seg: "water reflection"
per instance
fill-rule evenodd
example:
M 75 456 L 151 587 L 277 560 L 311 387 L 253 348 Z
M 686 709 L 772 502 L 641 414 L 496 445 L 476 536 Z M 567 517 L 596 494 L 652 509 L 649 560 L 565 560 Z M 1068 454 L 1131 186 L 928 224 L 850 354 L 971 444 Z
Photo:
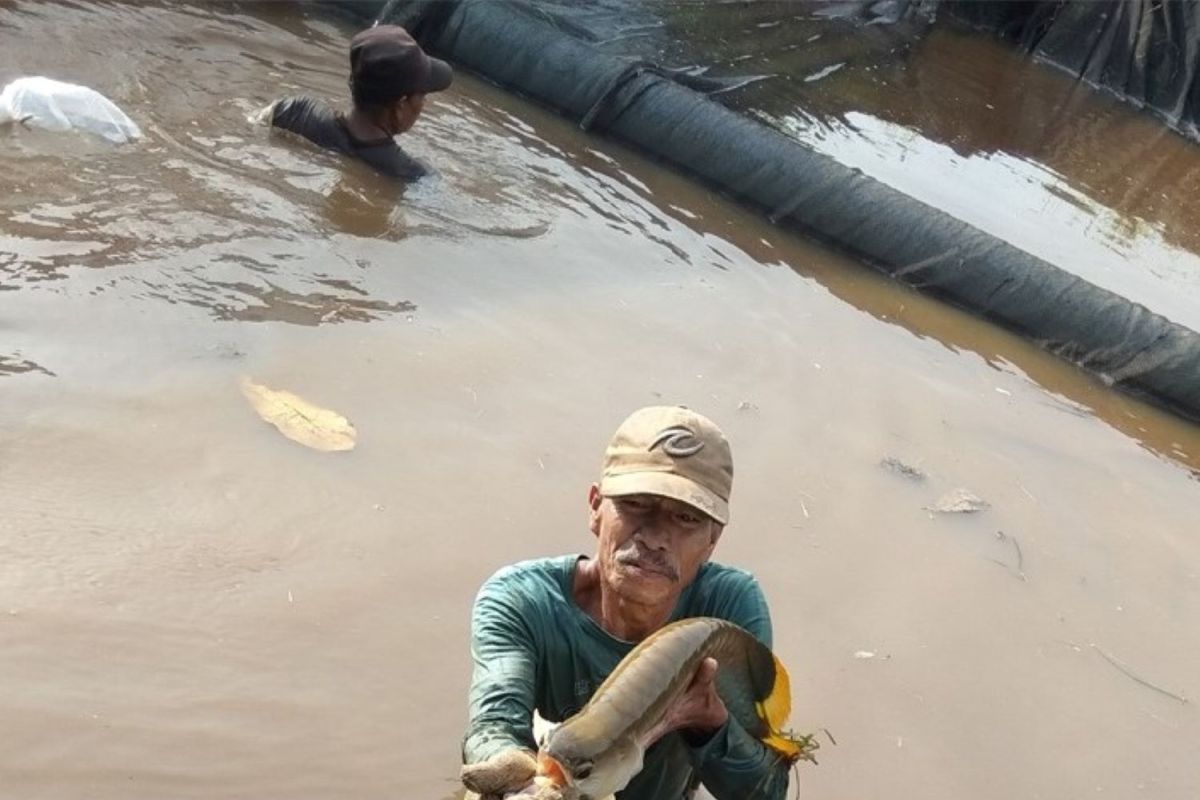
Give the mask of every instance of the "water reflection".
M 920 132 L 925 138 L 947 146 L 960 155 L 1004 153 L 1021 160 L 1036 162 L 1078 191 L 1121 216 L 1138 218 L 1161 230 L 1167 243 L 1193 251 L 1200 249 L 1200 233 L 1190 221 L 1200 209 L 1200 149 L 1150 117 L 1052 69 L 1033 63 L 1013 50 L 983 37 L 938 28 L 905 56 L 871 73 L 856 70 L 781 103 L 758 106 L 769 114 L 785 116 L 801 108 L 820 118 L 842 118 L 853 110 Z
M 250 322 L 280 322 L 311 326 L 329 323 L 352 322 L 367 322 L 390 314 L 416 311 L 416 305 L 408 301 L 389 302 L 354 296 L 363 292 L 344 281 L 336 282 L 344 291 L 341 295 L 315 292 L 304 294 L 289 291 L 268 281 L 261 284 L 213 282 L 212 285 L 244 300 L 239 306 L 227 302 L 190 300 L 188 302 L 210 310 L 217 319 Z
M 699 64 L 719 75 L 771 74 L 773 78 L 719 96 L 720 102 L 760 119 L 784 133 L 1046 259 L 1182 323 L 1200 329 L 1200 229 L 1191 222 L 1200 214 L 1200 150 L 1159 122 L 988 37 L 962 32 L 944 19 L 927 31 L 918 14 L 907 14 L 901 24 L 866 24 L 885 4 L 764 1 L 751 4 L 600 0 L 585 13 L 566 4 L 564 13 L 582 30 L 578 36 L 612 41 L 609 50 L 677 66 Z
M 953 353 L 975 353 L 995 369 L 1021 374 L 1047 391 L 1047 404 L 1064 413 L 1093 415 L 1134 440 L 1151 453 L 1184 466 L 1200 480 L 1200 427 L 1110 388 L 1101 379 L 1043 351 L 1028 341 L 926 297 L 851 260 L 828 257 L 816 258 L 804 243 L 748 211 L 738 211 L 687 184 L 685 179 L 660 170 L 639 169 L 637 181 L 627 179 L 625 171 L 614 164 L 597 164 L 594 169 L 649 201 L 653 197 L 672 222 L 720 245 L 712 254 L 722 260 L 721 249 L 732 248 L 766 267 L 783 267 L 814 280 L 844 302 L 889 325 L 896 326 L 920 338 L 939 342 Z M 1052 180 L 1053 176 L 1026 162 L 1002 158 L 983 167 L 1014 175 L 1014 182 L 1029 174 Z M 1065 186 L 1061 203 L 1095 209 L 1094 202 Z M 910 141 L 921 138 L 912 132 L 889 140 Z M 623 160 L 629 169 L 640 161 L 629 153 Z M 879 152 L 867 141 L 862 152 L 870 154 Z M 717 262 L 707 258 L 707 265 L 720 266 Z M 858 134 L 847 131 L 850 139 Z
M 1164 226 L 1105 207 L 1042 164 L 1004 152 L 974 151 L 966 157 L 918 132 L 860 112 L 848 112 L 841 121 L 820 122 L 807 115 L 796 114 L 771 121 L 794 138 L 901 191 L 1020 248 L 1193 329 L 1200 329 L 1200 256 L 1169 243 L 1164 237 Z

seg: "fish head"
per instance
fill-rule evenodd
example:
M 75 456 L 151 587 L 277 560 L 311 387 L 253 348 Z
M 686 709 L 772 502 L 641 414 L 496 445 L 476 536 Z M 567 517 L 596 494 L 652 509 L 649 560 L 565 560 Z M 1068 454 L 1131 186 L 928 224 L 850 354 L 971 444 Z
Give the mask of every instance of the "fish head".
M 571 737 L 559 727 L 548 734 L 538 755 L 538 782 L 542 785 L 552 785 L 576 793 L 580 800 L 602 800 L 625 788 L 634 775 L 641 771 L 643 763 L 643 749 L 634 739 L 620 738 L 598 753 L 584 753 L 581 748 L 575 747 Z

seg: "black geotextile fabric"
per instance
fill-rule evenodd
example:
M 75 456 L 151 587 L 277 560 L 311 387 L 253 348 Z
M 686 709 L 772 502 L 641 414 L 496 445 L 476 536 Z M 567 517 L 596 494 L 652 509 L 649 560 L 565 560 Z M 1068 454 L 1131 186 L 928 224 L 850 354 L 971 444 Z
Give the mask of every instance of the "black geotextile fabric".
M 687 71 L 665 70 L 648 61 L 606 53 L 591 36 L 575 32 L 545 6 L 514 0 L 396 0 L 388 3 L 354 3 L 353 7 L 407 27 L 427 49 L 562 113 L 591 130 L 603 132 L 672 163 L 737 198 L 764 209 L 770 218 L 854 255 L 906 283 L 1023 334 L 1046 349 L 1095 372 L 1116 385 L 1147 396 L 1185 416 L 1200 419 L 1200 335 L 862 174 L 718 103 L 686 83 Z
M 947 0 L 946 9 L 954 16 L 975 26 L 988 28 L 1013 41 L 1042 60 L 1062 68 L 1078 78 L 1111 91 L 1137 105 L 1150 109 L 1172 126 L 1194 139 L 1200 138 L 1200 1 L 1191 0 L 1025 0 L 1021 2 L 979 2 L 975 0 Z

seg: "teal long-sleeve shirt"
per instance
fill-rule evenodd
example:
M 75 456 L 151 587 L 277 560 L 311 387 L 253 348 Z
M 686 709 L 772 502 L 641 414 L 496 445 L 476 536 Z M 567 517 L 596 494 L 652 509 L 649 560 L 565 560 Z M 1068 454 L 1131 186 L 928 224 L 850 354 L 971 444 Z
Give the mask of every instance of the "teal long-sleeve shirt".
M 634 644 L 613 637 L 573 602 L 572 587 L 574 567 L 582 556 L 573 555 L 523 562 L 500 570 L 482 586 L 473 608 L 471 646 L 474 668 L 469 698 L 469 725 L 463 744 L 463 763 L 476 763 L 512 747 L 536 750 L 530 722 L 534 708 L 549 722 L 559 722 L 578 712 Z M 732 718 L 701 746 L 693 747 L 678 733 L 668 734 L 646 750 L 643 769 L 617 796 L 618 800 L 682 800 L 698 782 L 718 800 L 781 800 L 787 796 L 788 763 L 748 733 Z M 707 615 L 733 621 L 771 647 L 772 631 L 766 600 L 756 580 L 747 572 L 708 562 L 682 594 L 671 620 Z

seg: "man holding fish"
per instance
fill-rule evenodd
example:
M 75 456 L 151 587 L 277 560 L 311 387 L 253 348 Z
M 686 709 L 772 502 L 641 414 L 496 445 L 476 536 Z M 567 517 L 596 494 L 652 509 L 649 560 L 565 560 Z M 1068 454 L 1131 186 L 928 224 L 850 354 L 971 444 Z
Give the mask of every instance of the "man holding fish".
M 708 561 L 728 520 L 733 468 L 729 443 L 714 422 L 688 408 L 663 406 L 640 409 L 622 422 L 607 448 L 601 480 L 589 489 L 589 528 L 598 540 L 595 555 L 539 559 L 504 568 L 487 581 L 476 598 L 472 621 L 473 678 L 469 698 L 470 720 L 463 747 L 463 784 L 484 797 L 600 800 L 617 791 L 621 800 L 684 800 L 701 784 L 719 800 L 773 799 L 785 797 L 790 764 L 805 754 L 805 743 L 779 730 L 790 706 L 786 672 L 770 652 L 771 626 L 765 595 L 749 573 Z M 566 722 L 537 743 L 530 722 L 535 710 L 549 722 Z

